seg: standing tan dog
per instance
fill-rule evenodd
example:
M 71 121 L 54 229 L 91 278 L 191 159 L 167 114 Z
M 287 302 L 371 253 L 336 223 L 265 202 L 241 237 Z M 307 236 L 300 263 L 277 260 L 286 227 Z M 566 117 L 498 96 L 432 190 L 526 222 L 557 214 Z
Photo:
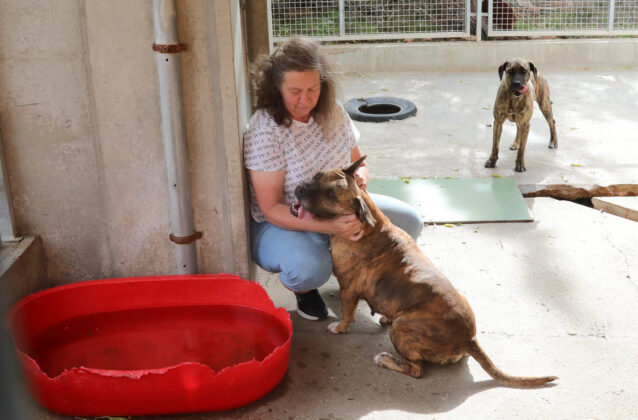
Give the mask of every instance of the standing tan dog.
M 524 160 L 525 149 L 530 127 L 530 121 L 533 111 L 533 103 L 535 98 L 549 126 L 551 134 L 549 148 L 557 148 L 557 138 L 551 103 L 548 83 L 538 72 L 533 63 L 522 59 L 514 59 L 501 65 L 498 70 L 501 81 L 498 89 L 493 112 L 494 117 L 493 132 L 493 145 L 490 157 L 484 165 L 488 168 L 494 168 L 498 159 L 499 145 L 503 123 L 507 119 L 517 124 L 517 132 L 515 140 L 510 147 L 511 150 L 518 150 L 515 166 L 515 171 L 522 172 L 526 170 Z
M 521 377 L 508 375 L 497 368 L 477 342 L 474 314 L 467 301 L 421 251 L 409 235 L 391 223 L 364 191 L 357 186 L 354 173 L 366 156 L 364 156 L 347 168 L 318 173 L 312 180 L 298 186 L 295 192 L 302 207 L 316 217 L 331 218 L 339 215 L 356 214 L 362 223 L 363 237 L 356 242 L 334 235 L 330 237 L 334 271 L 340 286 L 342 320 L 328 326 L 332 333 L 346 333 L 354 317 L 359 299 L 365 299 L 372 310 L 383 315 L 380 321 L 382 325 L 391 325 L 390 338 L 401 359 L 386 353 L 381 353 L 374 358 L 378 365 L 418 378 L 423 375 L 422 362 L 445 364 L 456 362 L 467 354 L 475 358 L 491 377 L 505 385 L 524 387 L 537 386 L 558 379 L 554 376 L 538 377 Z

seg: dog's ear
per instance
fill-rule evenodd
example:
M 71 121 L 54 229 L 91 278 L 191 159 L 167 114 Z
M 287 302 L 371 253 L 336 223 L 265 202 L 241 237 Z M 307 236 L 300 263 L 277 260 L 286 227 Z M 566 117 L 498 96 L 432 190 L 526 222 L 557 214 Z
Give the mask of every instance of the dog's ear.
M 501 80 L 502 80 L 503 74 L 508 64 L 508 62 L 506 61 L 498 68 L 499 78 Z
M 362 163 L 367 157 L 367 155 L 363 156 L 353 163 L 347 168 L 343 170 L 345 174 L 349 175 L 353 177 L 354 177 L 354 174 L 359 167 Z
M 367 222 L 370 226 L 375 227 L 376 222 L 371 213 L 367 205 L 361 196 L 359 196 L 354 198 L 354 207 L 355 213 L 358 218 L 361 222 Z
M 534 78 L 538 77 L 537 76 L 537 69 L 535 65 L 531 62 L 529 62 L 529 65 L 530 69 L 534 75 Z

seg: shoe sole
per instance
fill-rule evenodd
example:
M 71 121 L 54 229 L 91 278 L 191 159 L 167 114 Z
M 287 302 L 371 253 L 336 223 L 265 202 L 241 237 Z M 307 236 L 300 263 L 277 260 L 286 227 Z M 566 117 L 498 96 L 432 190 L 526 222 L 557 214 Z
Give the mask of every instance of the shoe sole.
M 304 313 L 303 311 L 298 308 L 297 311 L 298 315 L 307 320 L 316 321 L 322 319 L 326 319 Z

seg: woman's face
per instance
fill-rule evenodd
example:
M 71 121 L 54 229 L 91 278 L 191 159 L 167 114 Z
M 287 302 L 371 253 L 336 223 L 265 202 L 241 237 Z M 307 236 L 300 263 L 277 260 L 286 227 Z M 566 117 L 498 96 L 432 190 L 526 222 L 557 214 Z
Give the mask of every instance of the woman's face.
M 321 83 L 319 70 L 314 69 L 300 72 L 291 70 L 284 73 L 283 81 L 281 85 L 280 92 L 284 102 L 285 107 L 293 119 L 302 122 L 308 122 L 311 112 L 317 104 L 321 91 Z

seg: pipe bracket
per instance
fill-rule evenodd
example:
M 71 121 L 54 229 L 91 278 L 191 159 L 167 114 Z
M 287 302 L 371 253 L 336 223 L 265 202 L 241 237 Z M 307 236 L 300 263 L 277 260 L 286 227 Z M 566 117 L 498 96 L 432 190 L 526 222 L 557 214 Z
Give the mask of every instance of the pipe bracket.
M 180 245 L 184 245 L 189 244 L 193 242 L 198 239 L 201 239 L 203 235 L 202 232 L 196 231 L 192 234 L 192 235 L 180 237 L 176 236 L 171 233 L 170 235 L 169 233 L 169 239 L 173 242 Z
M 159 44 L 153 43 L 153 51 L 160 53 L 167 54 L 178 53 L 184 51 L 187 49 L 186 45 L 181 43 L 173 44 Z

